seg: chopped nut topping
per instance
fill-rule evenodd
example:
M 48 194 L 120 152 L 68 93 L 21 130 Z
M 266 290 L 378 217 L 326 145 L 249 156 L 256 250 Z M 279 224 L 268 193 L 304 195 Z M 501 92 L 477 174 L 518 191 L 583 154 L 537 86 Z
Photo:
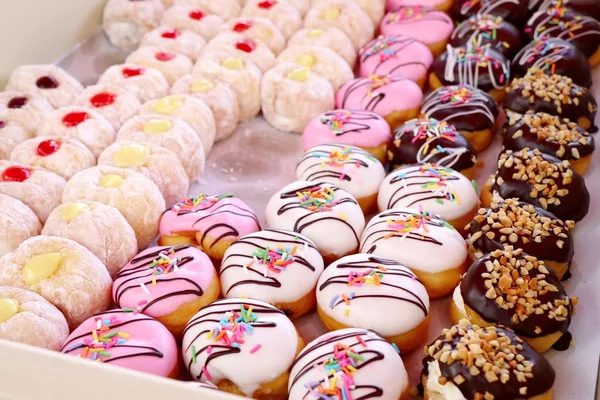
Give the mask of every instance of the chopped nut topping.
M 506 90 L 510 91 L 515 90 L 520 90 L 523 97 L 529 98 L 530 103 L 534 103 L 536 96 L 557 106 L 557 112 L 562 113 L 562 105 L 569 104 L 573 104 L 575 99 L 583 94 L 584 90 L 573 82 L 571 78 L 561 75 L 556 74 L 548 75 L 540 70 L 531 69 L 524 77 L 513 80 L 510 87 Z

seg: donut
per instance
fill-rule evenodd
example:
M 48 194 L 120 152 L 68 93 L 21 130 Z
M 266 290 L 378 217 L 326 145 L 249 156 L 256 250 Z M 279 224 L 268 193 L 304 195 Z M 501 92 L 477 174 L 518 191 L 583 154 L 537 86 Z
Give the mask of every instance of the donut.
M 315 393 L 332 398 L 359 399 L 366 396 L 405 400 L 408 396 L 409 382 L 404 364 L 395 347 L 372 330 L 349 328 L 324 334 L 309 343 L 296 359 L 291 369 L 289 388 L 289 400 L 303 400 Z M 333 376 L 340 377 L 333 381 Z
M 208 41 L 218 34 L 221 27 L 225 21 L 219 15 L 208 13 L 199 8 L 188 5 L 177 4 L 166 9 L 161 20 L 161 25 L 170 26 L 177 29 L 193 31 L 203 37 L 205 41 Z
M 155 46 L 145 46 L 139 48 L 130 54 L 126 59 L 125 63 L 130 63 L 137 64 L 154 68 L 160 71 L 171 85 L 180 78 L 190 73 L 193 67 L 193 63 L 190 58 L 183 54 L 161 49 Z
M 448 400 L 453 399 L 483 399 L 486 394 L 488 398 L 508 399 L 550 400 L 552 396 L 551 391 L 555 378 L 555 372 L 550 363 L 532 347 L 511 330 L 500 326 L 481 327 L 463 319 L 449 329 L 444 329 L 439 337 L 425 348 L 425 357 L 422 362 L 423 368 L 421 379 L 426 399 Z
M 373 26 L 377 26 L 383 17 L 385 13 L 385 0 L 353 0 L 365 13 L 372 20 Z M 312 5 L 314 5 L 326 0 L 312 0 Z
M 448 15 L 441 11 L 429 9 L 419 5 L 402 7 L 385 15 L 381 21 L 379 29 L 383 35 L 392 36 L 406 36 L 411 37 L 427 45 L 435 58 L 443 52 L 454 28 L 452 20 Z
M 12 152 L 15 147 L 24 141 L 31 138 L 32 136 L 31 132 L 26 131 L 21 124 L 14 122 L 0 120 L 0 160 L 5 159 L 9 159 Z
M 153 241 L 157 235 L 160 216 L 165 208 L 164 200 L 158 188 L 152 181 L 141 174 L 131 170 L 107 166 L 96 166 L 80 172 L 73 177 L 66 185 L 62 198 L 62 203 L 86 201 L 96 201 L 117 208 L 131 226 L 135 232 L 139 248 L 145 249 Z
M 552 38 L 542 38 L 532 41 L 521 49 L 517 55 L 513 58 L 511 65 L 511 75 L 517 78 L 525 76 L 531 68 L 542 71 L 546 73 L 562 75 L 571 78 L 574 83 L 589 89 L 592 84 L 592 77 L 591 68 L 584 54 L 570 43 L 562 39 Z
M 317 286 L 318 315 L 324 326 L 330 331 L 348 328 L 362 328 L 375 331 L 388 341 L 395 344 L 402 354 L 416 349 L 427 334 L 430 320 L 429 307 L 429 296 L 424 286 L 408 268 L 394 261 L 380 258 L 366 254 L 355 254 L 336 261 L 325 270 L 319 279 Z M 388 310 L 394 310 L 393 314 L 388 314 Z M 385 312 L 386 316 L 378 315 Z
M 541 152 L 537 149 L 525 148 L 517 151 L 507 150 L 502 153 L 498 160 L 498 169 L 495 175 L 484 185 L 481 195 L 482 204 L 486 206 L 490 205 L 492 200 L 501 201 L 505 199 L 516 198 L 548 211 L 555 215 L 563 221 L 570 220 L 577 222 L 583 219 L 588 212 L 590 201 L 590 197 L 583 178 L 571 168 L 569 162 Z
M 17 91 L 4 91 L 0 93 L 0 118 L 4 123 L 11 122 L 21 125 L 28 135 L 34 135 L 42 123 L 53 112 L 53 108 L 46 99 L 38 95 Z
M 372 218 L 365 229 L 361 239 L 359 252 L 395 261 L 410 268 L 424 285 L 431 299 L 444 296 L 452 292 L 460 280 L 461 275 L 466 271 L 468 254 L 466 244 L 460 233 L 452 227 L 449 223 L 430 213 L 412 208 L 396 208 L 384 211 Z
M 143 314 L 129 311 L 115 310 L 110 310 L 94 316 L 86 320 L 72 332 L 62 347 L 62 353 L 93 361 L 112 365 L 163 377 L 177 377 L 178 371 L 178 348 L 174 337 L 162 324 L 155 319 Z
M 0 259 L 0 286 L 7 286 L 32 291 L 42 296 L 60 310 L 64 315 L 70 328 L 73 329 L 86 319 L 99 312 L 106 310 L 110 303 L 110 287 L 112 281 L 105 267 L 97 257 L 87 249 L 76 242 L 58 237 L 36 236 L 25 241 L 13 252 L 6 255 Z
M 241 17 L 232 19 L 223 24 L 220 30 L 221 33 L 231 32 L 240 33 L 245 37 L 254 41 L 261 42 L 269 48 L 274 55 L 277 55 L 286 48 L 286 39 L 278 28 L 273 23 L 270 19 L 259 17 Z
M 421 6 L 430 9 L 434 9 L 439 10 L 444 12 L 448 12 L 452 5 L 452 0 L 386 0 L 386 10 L 390 11 L 394 11 L 402 7 L 413 6 Z
M 418 84 L 400 75 L 371 75 L 371 76 L 357 78 L 346 83 L 336 92 L 336 108 L 355 109 L 375 112 L 385 118 L 389 125 L 393 129 L 405 122 L 416 117 L 423 97 L 422 91 Z
M 159 26 L 160 20 L 165 8 L 161 0 L 141 1 L 119 0 L 109 0 L 104 9 L 102 27 L 112 45 L 124 51 L 131 51 L 138 47 L 144 34 Z
M 528 5 L 529 11 L 545 10 L 546 9 L 558 5 L 562 5 L 581 14 L 593 17 L 597 20 L 600 20 L 600 4 L 589 0 L 559 0 L 539 0 L 529 0 Z
M 185 328 L 182 346 L 183 360 L 193 379 L 203 382 L 211 382 L 223 391 L 248 397 L 259 398 L 286 398 L 289 370 L 296 356 L 303 347 L 303 342 L 292 323 L 283 312 L 266 302 L 250 299 L 232 299 L 219 300 L 206 306 L 193 316 Z
M 443 86 L 433 91 L 424 99 L 419 118 L 426 119 L 434 119 L 446 122 L 456 128 L 471 144 L 477 152 L 484 150 L 491 144 L 499 119 L 499 109 L 493 98 L 482 90 L 466 84 Z
M 315 308 L 315 287 L 324 267 L 323 259 L 312 241 L 305 236 L 295 232 L 280 230 L 265 230 L 245 235 L 236 241 L 227 249 L 219 270 L 223 296 L 228 298 L 247 297 L 271 303 L 291 318 L 297 318 Z
M 241 17 L 257 17 L 269 19 L 280 31 L 286 39 L 290 38 L 295 32 L 302 28 L 303 22 L 301 13 L 290 1 L 270 0 L 247 0 L 245 5 L 242 10 Z
M 158 243 L 162 246 L 169 246 L 185 244 L 192 244 L 200 248 L 215 260 L 221 260 L 226 250 L 234 242 L 243 236 L 260 230 L 260 224 L 255 214 L 249 206 L 240 199 L 229 193 L 211 195 L 202 193 L 195 197 L 184 199 L 171 208 L 165 211 L 160 220 L 160 237 Z
M 58 352 L 69 334 L 69 329 L 66 319 L 58 309 L 39 295 L 33 292 L 12 287 L 0 286 L 0 339 L 17 342 Z
M 538 149 L 542 152 L 553 155 L 559 159 L 569 161 L 571 168 L 581 175 L 585 174 L 591 160 L 592 155 L 595 149 L 595 139 L 575 123 L 559 117 L 544 113 L 527 113 L 517 120 L 511 118 L 505 126 L 503 142 L 504 149 L 513 150 L 520 150 L 524 148 Z
M 318 115 L 334 107 L 334 90 L 327 78 L 313 71 L 310 67 L 302 66 L 292 63 L 282 63 L 270 70 L 262 77 L 260 94 L 262 113 L 267 122 L 277 129 L 288 132 L 302 132 L 310 121 Z M 340 59 L 344 66 L 349 69 L 344 61 Z M 319 50 L 328 50 L 324 48 Z
M 146 34 L 142 39 L 140 46 L 153 46 L 176 53 L 182 54 L 190 58 L 194 62 L 198 59 L 202 51 L 206 45 L 206 42 L 202 36 L 190 30 L 182 30 L 168 26 L 161 26 Z
M 352 42 L 348 36 L 344 32 L 337 28 L 333 27 L 326 27 L 322 29 L 313 29 L 305 28 L 298 31 L 289 39 L 287 43 L 288 47 L 295 46 L 302 46 L 306 45 L 324 47 L 332 50 L 344 59 L 352 69 L 356 63 L 357 55 Z
M 31 166 L 0 160 L 0 194 L 8 195 L 20 201 L 29 206 L 43 224 L 52 210 L 60 204 L 62 195 L 66 184 L 65 179 L 54 173 L 39 167 Z
M 453 47 L 459 47 L 471 45 L 483 46 L 488 45 L 510 59 L 522 48 L 521 32 L 515 26 L 500 16 L 488 14 L 482 15 L 474 15 L 460 23 L 455 27 L 450 37 L 450 45 Z
M 306 13 L 307 13 L 311 6 L 311 3 L 316 0 L 285 0 L 285 2 L 286 2 L 293 5 L 300 13 L 303 18 Z M 247 0 L 241 0 L 239 1 L 244 1 L 245 4 Z
M 364 77 L 368 77 L 372 75 L 386 75 L 399 74 L 419 84 L 422 88 L 427 80 L 429 67 L 430 68 L 433 62 L 433 57 L 429 48 L 421 42 L 409 36 L 387 36 L 381 35 L 361 49 L 359 56 L 360 66 L 360 76 Z
M 150 100 L 162 97 L 167 95 L 170 88 L 166 79 L 162 73 L 155 68 L 132 64 L 120 64 L 109 67 L 100 77 L 98 81 L 99 84 L 110 84 L 122 87 L 136 96 L 140 102 L 144 103 Z
M 275 56 L 266 44 L 260 40 L 251 38 L 242 33 L 234 32 L 223 32 L 213 38 L 207 45 L 205 54 L 214 51 L 222 52 L 223 51 L 229 53 L 231 57 L 238 57 L 254 64 L 264 73 L 275 65 Z
M 4 194 L 0 194 L 0 258 L 6 254 L 14 250 L 25 240 L 40 234 L 42 226 L 37 216 L 29 207 L 19 200 L 10 196 Z
M 190 381 L 192 382 L 185 382 L 188 386 L 193 387 L 205 389 L 218 390 L 218 387 L 215 385 L 209 382 L 196 382 Z
M 305 181 L 295 181 L 274 194 L 266 205 L 265 217 L 268 228 L 289 230 L 303 234 L 312 240 L 323 257 L 326 265 L 344 256 L 355 253 L 358 248 L 360 237 L 365 225 L 365 218 L 357 201 L 345 191 L 331 184 Z
M 177 4 L 189 5 L 197 8 L 208 14 L 214 14 L 220 16 L 225 21 L 238 17 L 241 11 L 241 7 L 238 0 L 225 0 L 221 1 L 207 0 L 176 0 Z
M 5 90 L 21 91 L 38 95 L 46 98 L 53 108 L 58 108 L 72 105 L 78 96 L 83 90 L 82 84 L 69 74 L 63 69 L 54 65 L 25 65 L 17 68 L 12 72 L 7 82 Z
M 90 201 L 65 202 L 52 211 L 42 231 L 44 236 L 54 236 L 72 240 L 87 248 L 105 265 L 111 277 L 115 276 L 118 272 L 138 251 L 138 246 L 134 230 L 123 216 L 118 209 L 98 202 Z
M 521 26 L 526 21 L 527 15 L 527 4 L 529 0 L 473 0 L 469 1 L 465 0 L 454 0 L 450 11 L 454 20 L 462 21 L 472 16 L 491 15 L 499 16 L 512 23 L 517 26 Z
M 385 171 L 383 165 L 376 158 L 366 151 L 358 147 L 341 144 L 322 144 L 308 150 L 299 161 L 296 167 L 296 176 L 298 180 L 330 183 L 347 192 L 356 199 L 364 214 L 367 215 L 375 211 L 377 207 L 377 197 L 380 186 L 385 176 Z
M 488 46 L 469 45 L 468 47 L 454 47 L 448 46 L 447 51 L 437 58 L 432 65 L 432 70 L 429 76 L 429 85 L 433 90 L 445 85 L 466 84 L 480 89 L 491 95 L 496 102 L 501 102 L 506 93 L 504 89 L 510 82 L 510 62 L 504 55 Z
M 109 84 L 99 84 L 86 87 L 76 100 L 75 105 L 92 109 L 96 111 L 107 119 L 115 131 L 119 129 L 124 123 L 135 115 L 141 104 L 135 95 L 131 93 L 124 88 L 117 85 Z M 78 123 L 82 116 L 75 116 L 73 119 L 74 123 Z M 71 125 L 70 120 L 65 123 Z

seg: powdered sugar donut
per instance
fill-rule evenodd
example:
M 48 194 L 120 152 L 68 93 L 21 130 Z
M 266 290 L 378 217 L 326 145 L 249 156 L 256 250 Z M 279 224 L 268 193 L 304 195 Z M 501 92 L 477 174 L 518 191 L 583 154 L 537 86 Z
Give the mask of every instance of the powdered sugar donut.
M 135 49 L 139 44 L 144 34 L 157 27 L 164 10 L 164 6 L 161 0 L 140 1 L 120 0 L 109 0 L 104 8 L 103 21 L 102 26 L 108 38 L 113 45 L 124 51 L 130 51 Z
M 10 196 L 0 193 L 0 258 L 6 254 L 14 250 L 24 241 L 29 238 L 40 234 L 42 227 L 38 218 L 34 212 L 26 205 L 19 200 Z
M 230 32 L 240 33 L 251 39 L 263 42 L 276 56 L 285 48 L 286 42 L 285 38 L 278 28 L 274 25 L 272 21 L 267 18 L 255 17 L 241 17 L 239 18 L 231 19 L 221 27 L 221 33 Z
M 12 90 L 25 92 L 39 95 L 47 99 L 53 108 L 58 108 L 71 105 L 74 103 L 77 97 L 83 90 L 82 84 L 61 68 L 54 65 L 25 65 L 17 68 L 12 72 L 6 85 L 6 90 Z
M 296 32 L 288 41 L 288 46 L 301 46 L 306 45 L 323 47 L 331 49 L 344 59 L 352 68 L 355 65 L 357 56 L 352 42 L 348 36 L 342 31 L 340 29 L 332 27 L 326 27 L 322 29 L 302 29 Z
M 6 161 L 0 161 L 0 194 L 5 194 L 21 201 L 30 207 L 43 224 L 52 210 L 58 206 L 66 184 L 66 180 L 54 173 L 38 167 L 24 165 Z
M 361 9 L 368 15 L 372 22 L 374 26 L 377 26 L 383 17 L 385 13 L 385 0 L 353 0 L 353 2 L 360 6 Z M 323 1 L 328 1 L 326 0 L 312 0 L 312 5 L 318 4 Z
M 59 109 L 51 113 L 42 123 L 37 132 L 38 136 L 51 136 L 77 139 L 82 143 L 97 157 L 109 145 L 115 140 L 116 133 L 110 122 L 100 113 L 91 108 L 76 106 L 72 106 Z
M 190 30 L 182 30 L 166 26 L 162 26 L 144 35 L 142 39 L 140 46 L 153 46 L 158 48 L 185 55 L 193 61 L 196 61 L 206 44 L 202 36 Z
M 208 13 L 197 7 L 186 5 L 174 5 L 166 10 L 161 21 L 162 25 L 184 30 L 190 30 L 195 32 L 203 37 L 207 41 L 217 35 L 224 21 L 220 16 Z
M 284 0 L 247 0 L 241 14 L 242 17 L 259 17 L 269 19 L 279 29 L 286 39 L 291 37 L 297 31 L 302 28 L 302 16 L 300 12 L 291 2 Z
M 444 12 L 448 12 L 452 6 L 453 0 L 386 0 L 386 9 L 390 11 L 395 11 L 401 7 L 412 6 L 421 6 L 430 9 L 436 9 Z
M 42 231 L 42 235 L 60 237 L 75 241 L 89 250 L 105 265 L 111 277 L 115 276 L 120 269 L 138 252 L 138 246 L 134 230 L 123 216 L 118 209 L 98 202 L 82 201 L 64 203 L 52 211 Z
M 141 103 L 167 95 L 169 91 L 169 85 L 166 79 L 162 73 L 156 69 L 150 67 L 132 64 L 121 64 L 109 67 L 100 77 L 98 81 L 99 84 L 109 84 L 122 87 L 136 96 Z
M 275 56 L 271 50 L 261 41 L 250 38 L 243 34 L 235 32 L 224 32 L 213 38 L 208 44 L 206 50 L 206 54 L 215 51 L 224 51 L 230 53 L 232 57 L 239 57 L 253 63 L 264 73 L 275 64 Z
M 238 17 L 241 11 L 241 7 L 238 0 L 223 0 L 219 1 L 209 0 L 176 0 L 176 4 L 192 6 L 201 10 L 208 14 L 214 14 L 220 16 L 225 21 Z
M 264 118 L 274 127 L 281 130 L 291 132 L 301 132 L 309 121 L 315 116 L 333 107 L 334 101 L 334 92 L 332 86 L 326 78 L 316 73 L 312 73 L 310 67 L 299 67 L 295 64 L 285 63 L 277 66 L 267 72 L 264 76 L 261 83 L 261 105 Z
M 9 159 L 12 152 L 15 147 L 22 142 L 32 137 L 32 134 L 24 129 L 21 125 L 15 122 L 5 121 L 0 120 L 0 159 Z
M 161 146 L 150 143 L 140 143 L 122 140 L 108 147 L 100 156 L 98 160 L 98 165 L 105 165 L 130 169 L 140 173 L 153 181 L 161 191 L 167 207 L 170 207 L 186 196 L 190 186 L 190 181 L 181 162 L 176 154 L 172 151 Z
M 193 67 L 193 63 L 190 58 L 182 54 L 166 50 L 153 46 L 144 46 L 133 52 L 127 57 L 126 62 L 136 64 L 152 67 L 160 71 L 165 77 L 170 85 L 183 76 L 189 74 Z
M 116 85 L 108 84 L 97 84 L 85 88 L 76 101 L 77 105 L 94 109 L 105 117 L 110 123 L 115 130 L 118 130 L 124 122 L 134 116 L 141 105 L 140 101 L 131 93 L 124 88 Z
M 67 180 L 71 178 L 74 174 L 82 170 L 96 165 L 96 159 L 91 151 L 78 140 L 73 138 L 50 137 L 38 136 L 38 137 L 26 140 L 13 149 L 10 160 L 15 163 L 41 167 L 53 172 Z
M 35 134 L 37 130 L 42 123 L 49 115 L 54 110 L 49 102 L 43 97 L 33 94 L 17 91 L 5 91 L 0 93 L 0 120 L 7 122 L 14 122 L 20 125 L 31 135 Z

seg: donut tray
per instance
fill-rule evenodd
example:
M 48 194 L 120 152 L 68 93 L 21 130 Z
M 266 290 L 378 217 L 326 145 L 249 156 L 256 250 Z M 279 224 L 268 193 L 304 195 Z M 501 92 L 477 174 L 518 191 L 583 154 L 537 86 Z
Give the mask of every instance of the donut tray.
M 226 393 L 187 386 L 175 381 L 115 368 L 108 368 L 80 359 L 0 340 L 0 400 L 36 400 L 43 398 L 80 399 L 84 393 L 87 400 L 117 398 L 163 399 L 167 396 L 178 400 L 197 399 L 217 400 L 237 398 Z M 553 389 L 553 398 L 561 400 L 576 400 L 600 399 L 600 393 L 596 393 L 600 353 L 600 294 L 600 259 L 596 250 L 600 237 L 600 151 L 596 151 L 585 179 L 592 198 L 589 215 L 574 229 L 575 253 L 572 277 L 565 285 L 568 293 L 581 299 L 570 329 L 577 343 L 565 352 L 550 351 L 546 354 L 556 371 L 556 382 Z M 232 192 L 244 199 L 256 212 L 260 220 L 264 223 L 264 208 L 271 195 L 285 185 L 295 179 L 295 165 L 302 152 L 300 135 L 283 133 L 273 128 L 260 116 L 241 125 L 232 137 L 215 145 L 207 160 L 206 168 L 199 181 L 193 184 L 190 194 L 203 193 Z M 127 55 L 110 46 L 102 33 L 98 32 L 57 63 L 86 85 L 95 83 L 98 76 L 109 66 L 123 61 Z M 438 336 L 442 328 L 452 325 L 448 314 L 449 298 L 431 301 L 431 325 L 425 345 Z M 496 159 L 500 151 L 500 144 L 497 137 L 495 143 L 480 155 L 480 165 L 476 178 L 479 188 L 495 168 Z M 305 343 L 326 332 L 314 312 L 294 321 Z M 420 349 L 403 357 L 412 386 L 418 382 L 423 354 Z M 600 102 L 600 67 L 594 71 L 592 92 Z

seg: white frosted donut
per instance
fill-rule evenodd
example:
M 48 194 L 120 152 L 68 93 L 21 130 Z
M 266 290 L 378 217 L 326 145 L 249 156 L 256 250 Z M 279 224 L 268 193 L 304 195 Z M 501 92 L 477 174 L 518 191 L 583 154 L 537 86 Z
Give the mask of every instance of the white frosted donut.
M 71 105 L 74 103 L 77 97 L 83 90 L 81 83 L 61 68 L 54 65 L 25 65 L 17 68 L 12 72 L 6 85 L 6 90 L 12 90 L 25 92 L 39 95 L 47 99 L 53 108 L 58 108 Z
M 193 31 L 200 35 L 207 41 L 217 35 L 221 27 L 225 21 L 220 16 L 208 13 L 203 11 L 199 8 L 187 5 L 174 5 L 166 10 L 161 21 L 162 25 L 170 26 L 174 28 Z
M 283 0 L 247 0 L 241 14 L 242 17 L 258 17 L 270 19 L 277 28 L 279 29 L 286 39 L 290 37 L 297 31 L 302 28 L 302 16 L 299 10 L 290 2 Z
M 273 23 L 272 21 L 266 18 L 256 17 L 241 17 L 239 18 L 231 19 L 221 27 L 221 33 L 232 32 L 240 33 L 250 38 L 261 41 L 276 55 L 285 49 L 286 39 L 277 27 Z
M 281 130 L 291 132 L 302 132 L 313 117 L 333 108 L 334 104 L 334 90 L 326 78 L 316 73 L 312 73 L 309 67 L 301 67 L 292 63 L 284 63 L 276 66 L 265 74 L 261 83 L 261 106 L 264 118 L 274 127 Z
M 135 115 L 141 104 L 137 97 L 125 89 L 117 85 L 105 84 L 97 84 L 85 88 L 76 101 L 76 105 L 94 109 L 105 117 L 110 123 L 115 130 L 119 129 L 123 123 Z
M 238 0 L 221 0 L 217 1 L 213 0 L 175 0 L 175 4 L 180 5 L 186 5 L 195 7 L 209 14 L 215 14 L 221 17 L 225 21 L 239 16 L 241 11 L 241 7 Z
M 169 91 L 169 85 L 166 79 L 162 73 L 156 69 L 151 67 L 133 64 L 120 64 L 109 67 L 100 77 L 98 81 L 99 84 L 110 84 L 122 87 L 136 96 L 141 103 L 167 95 Z
M 17 91 L 4 91 L 0 93 L 0 120 L 10 122 L 14 122 L 20 125 L 30 134 L 35 134 L 43 122 L 54 110 L 48 101 L 44 98 L 38 95 Z
M 378 26 L 385 13 L 386 0 L 351 0 L 355 3 L 368 15 L 372 22 L 374 26 Z M 312 0 L 313 6 L 327 0 Z
M 140 46 L 153 46 L 158 48 L 176 53 L 182 54 L 190 58 L 193 62 L 197 60 L 207 43 L 202 36 L 190 30 L 182 30 L 168 26 L 162 26 L 146 34 L 142 39 Z
M 207 44 L 206 53 L 210 53 L 214 51 L 224 51 L 230 53 L 232 57 L 240 57 L 255 64 L 263 73 L 273 67 L 275 63 L 275 56 L 272 51 L 268 48 L 266 44 L 259 40 L 251 38 L 241 33 L 233 32 L 224 32 L 216 36 Z
M 183 359 L 193 379 L 204 382 L 208 381 L 217 384 L 224 380 L 229 380 L 235 385 L 249 398 L 260 389 L 261 384 L 271 382 L 276 378 L 287 373 L 293 362 L 299 347 L 299 337 L 293 324 L 282 312 L 266 302 L 252 299 L 222 299 L 205 306 L 189 321 L 185 329 L 182 345 Z M 237 347 L 227 345 L 224 339 L 216 340 L 216 329 L 233 332 L 233 326 L 240 340 Z M 234 319 L 241 318 L 248 327 L 246 332 L 240 331 L 237 324 L 229 323 L 230 318 Z M 244 317 L 240 310 L 244 308 Z
M 349 328 L 324 334 L 311 342 L 302 350 L 296 359 L 290 374 L 289 385 L 289 400 L 303 400 L 314 396 L 310 393 L 331 389 L 332 385 L 340 391 L 346 391 L 345 399 L 354 399 L 374 397 L 378 393 L 377 398 L 393 400 L 406 398 L 409 386 L 408 376 L 402 360 L 394 347 L 373 331 L 363 329 Z M 338 366 L 342 364 L 355 364 L 355 371 L 349 371 Z M 355 383 L 351 386 L 344 385 L 348 379 Z M 336 360 L 335 365 L 327 366 L 331 359 Z M 333 382 L 331 374 L 336 374 L 339 378 Z M 389 315 L 388 309 L 385 315 Z
M 25 130 L 25 128 L 18 123 L 10 121 L 4 121 L 0 120 L 0 159 L 9 159 L 14 148 L 19 144 L 32 137 L 32 133 Z
M 252 118 L 258 114 L 261 108 L 260 93 L 260 86 L 262 74 L 260 69 L 253 63 L 241 57 L 233 57 L 230 53 L 223 51 L 212 51 L 203 54 L 197 62 L 193 70 L 193 74 L 197 74 L 216 79 L 220 79 L 230 84 L 236 92 L 239 105 L 240 115 L 240 120 L 244 121 Z
M 355 65 L 357 57 L 356 51 L 352 42 L 348 36 L 344 32 L 337 28 L 333 27 L 325 27 L 321 29 L 310 29 L 306 28 L 298 31 L 290 38 L 287 44 L 289 47 L 305 45 L 316 46 L 328 48 L 334 51 L 340 56 L 352 67 Z
M 24 241 L 29 238 L 40 234 L 42 226 L 37 216 L 29 207 L 19 200 L 10 196 L 0 193 L 0 258 L 18 247 Z
M 356 200 L 346 192 L 332 185 L 303 181 L 297 181 L 288 185 L 273 195 L 266 206 L 265 217 L 268 227 L 272 229 L 284 229 L 304 234 L 313 241 L 326 261 L 336 259 L 356 251 L 359 244 L 359 239 L 365 225 L 365 218 Z
M 145 34 L 158 26 L 160 20 L 165 8 L 161 0 L 138 1 L 124 0 L 109 0 L 104 9 L 103 21 L 102 26 L 110 42 L 115 46 L 124 51 L 132 51 L 139 45 L 140 41 Z
M 126 62 L 136 64 L 152 67 L 160 71 L 165 77 L 171 86 L 177 79 L 190 73 L 193 67 L 193 63 L 191 59 L 185 55 L 178 53 L 162 49 L 155 46 L 144 46 L 136 50 L 127 57 Z
M 16 146 L 11 155 L 10 160 L 15 163 L 41 167 L 53 172 L 67 180 L 79 171 L 96 165 L 96 159 L 91 151 L 77 139 L 66 137 L 60 137 L 38 136 L 38 137 L 27 140 Z

